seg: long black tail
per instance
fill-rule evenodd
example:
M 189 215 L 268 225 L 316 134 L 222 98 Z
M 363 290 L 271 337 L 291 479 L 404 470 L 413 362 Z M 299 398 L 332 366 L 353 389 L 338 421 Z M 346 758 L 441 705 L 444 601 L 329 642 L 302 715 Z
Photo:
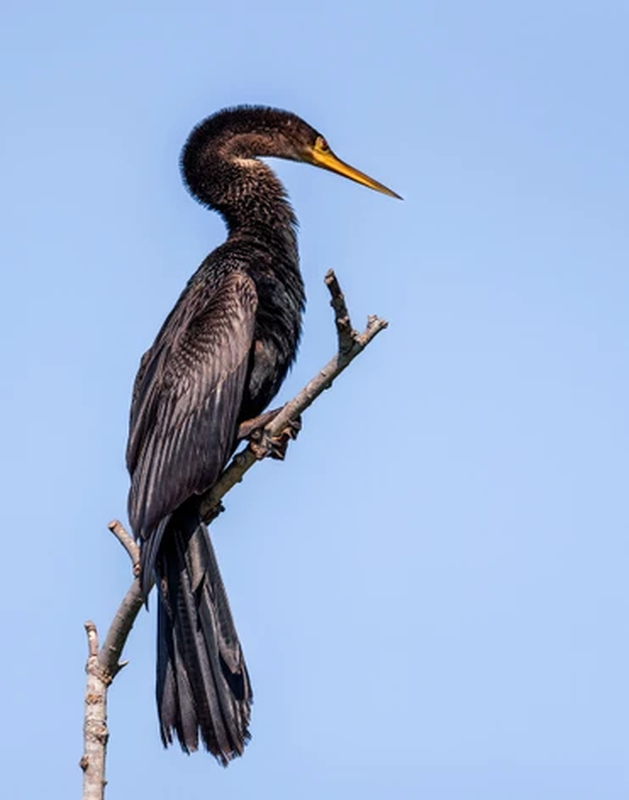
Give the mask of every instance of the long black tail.
M 174 730 L 184 752 L 191 752 L 199 747 L 199 733 L 204 746 L 224 765 L 242 753 L 250 735 L 248 730 L 252 693 L 244 658 L 207 528 L 201 521 L 196 510 L 182 507 L 172 515 L 164 530 L 155 564 L 158 593 L 157 703 L 164 746 L 172 743 Z

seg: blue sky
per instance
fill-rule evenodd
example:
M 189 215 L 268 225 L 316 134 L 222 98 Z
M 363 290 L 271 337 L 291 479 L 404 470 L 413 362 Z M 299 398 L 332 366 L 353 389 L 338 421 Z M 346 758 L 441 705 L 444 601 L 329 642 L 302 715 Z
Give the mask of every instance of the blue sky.
M 128 483 L 123 460 L 131 384 L 139 361 L 191 272 L 224 235 L 222 223 L 187 197 L 178 174 L 178 153 L 192 125 L 218 108 L 248 101 L 293 109 L 324 133 L 339 155 L 405 196 L 403 204 L 302 164 L 276 163 L 300 217 L 302 263 L 309 299 L 302 353 L 281 395 L 287 399 L 330 357 L 336 341 L 322 278 L 334 266 L 358 326 L 369 312 L 387 317 L 392 325 L 305 417 L 303 433 L 284 464 L 264 463 L 230 497 L 214 537 L 254 685 L 253 739 L 244 757 L 224 771 L 208 756 L 161 750 L 154 706 L 154 613 L 141 615 L 128 645 L 129 664 L 110 692 L 109 798 L 190 796 L 299 798 L 563 799 L 624 799 L 629 791 L 627 565 L 629 280 L 628 9 L 624 2 L 389 2 L 145 3 L 5 3 L 0 33 L 2 333 L 2 482 L 4 498 L 2 713 L 0 732 L 0 795 L 11 799 L 79 796 L 85 619 L 92 617 L 103 633 L 130 579 L 127 559 L 106 529 L 108 519 L 124 515 Z

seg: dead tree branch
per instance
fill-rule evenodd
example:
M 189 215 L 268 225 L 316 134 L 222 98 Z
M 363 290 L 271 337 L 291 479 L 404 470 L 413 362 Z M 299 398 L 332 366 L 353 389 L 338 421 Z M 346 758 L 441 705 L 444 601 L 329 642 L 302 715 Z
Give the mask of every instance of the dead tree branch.
M 109 524 L 110 530 L 124 547 L 131 560 L 135 577 L 120 605 L 109 628 L 104 644 L 100 648 L 96 625 L 90 621 L 85 623 L 88 642 L 87 676 L 85 698 L 84 733 L 84 753 L 79 763 L 84 773 L 82 800 L 103 800 L 105 785 L 105 762 L 108 737 L 107 718 L 107 691 L 114 678 L 127 662 L 120 660 L 128 635 L 144 602 L 139 583 L 139 547 L 120 522 L 114 521 Z M 299 421 L 301 415 L 365 348 L 377 334 L 387 327 L 387 322 L 375 316 L 369 316 L 365 330 L 361 334 L 353 329 L 344 297 L 334 273 L 331 269 L 325 277 L 335 315 L 338 343 L 338 352 L 297 395 L 294 399 L 285 404 L 264 428 L 265 435 L 276 440 Z M 221 500 L 243 477 L 246 472 L 259 460 L 251 444 L 235 455 L 216 483 L 201 499 L 201 514 L 206 521 L 213 519 L 222 509 Z

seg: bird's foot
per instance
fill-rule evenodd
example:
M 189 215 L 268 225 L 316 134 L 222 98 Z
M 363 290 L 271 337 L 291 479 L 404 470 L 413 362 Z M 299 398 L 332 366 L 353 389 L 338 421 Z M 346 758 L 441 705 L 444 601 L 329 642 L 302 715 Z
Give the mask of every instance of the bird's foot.
M 278 460 L 284 460 L 286 453 L 289 441 L 295 440 L 302 426 L 301 417 L 289 423 L 282 432 L 275 436 L 271 436 L 265 427 L 269 421 L 267 418 L 262 424 L 254 427 L 249 433 L 247 437 L 250 449 L 258 460 L 261 460 L 268 457 Z M 271 419 L 277 415 L 279 409 L 272 413 Z
M 274 419 L 282 409 L 281 408 L 275 408 L 249 420 L 242 422 L 239 427 L 237 435 L 238 441 L 249 440 L 255 432 L 262 429 Z

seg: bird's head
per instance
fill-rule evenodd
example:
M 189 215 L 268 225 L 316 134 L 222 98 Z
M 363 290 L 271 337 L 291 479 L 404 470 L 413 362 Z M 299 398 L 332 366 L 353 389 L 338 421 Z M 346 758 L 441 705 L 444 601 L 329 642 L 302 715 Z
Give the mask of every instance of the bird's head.
M 217 154 L 222 160 L 245 165 L 258 157 L 275 157 L 307 163 L 336 173 L 384 194 L 401 199 L 399 195 L 377 181 L 344 162 L 335 155 L 324 136 L 295 114 L 272 108 L 252 106 L 241 106 L 221 111 L 203 121 L 191 134 L 182 155 L 182 168 L 186 178 L 203 159 L 204 152 Z

